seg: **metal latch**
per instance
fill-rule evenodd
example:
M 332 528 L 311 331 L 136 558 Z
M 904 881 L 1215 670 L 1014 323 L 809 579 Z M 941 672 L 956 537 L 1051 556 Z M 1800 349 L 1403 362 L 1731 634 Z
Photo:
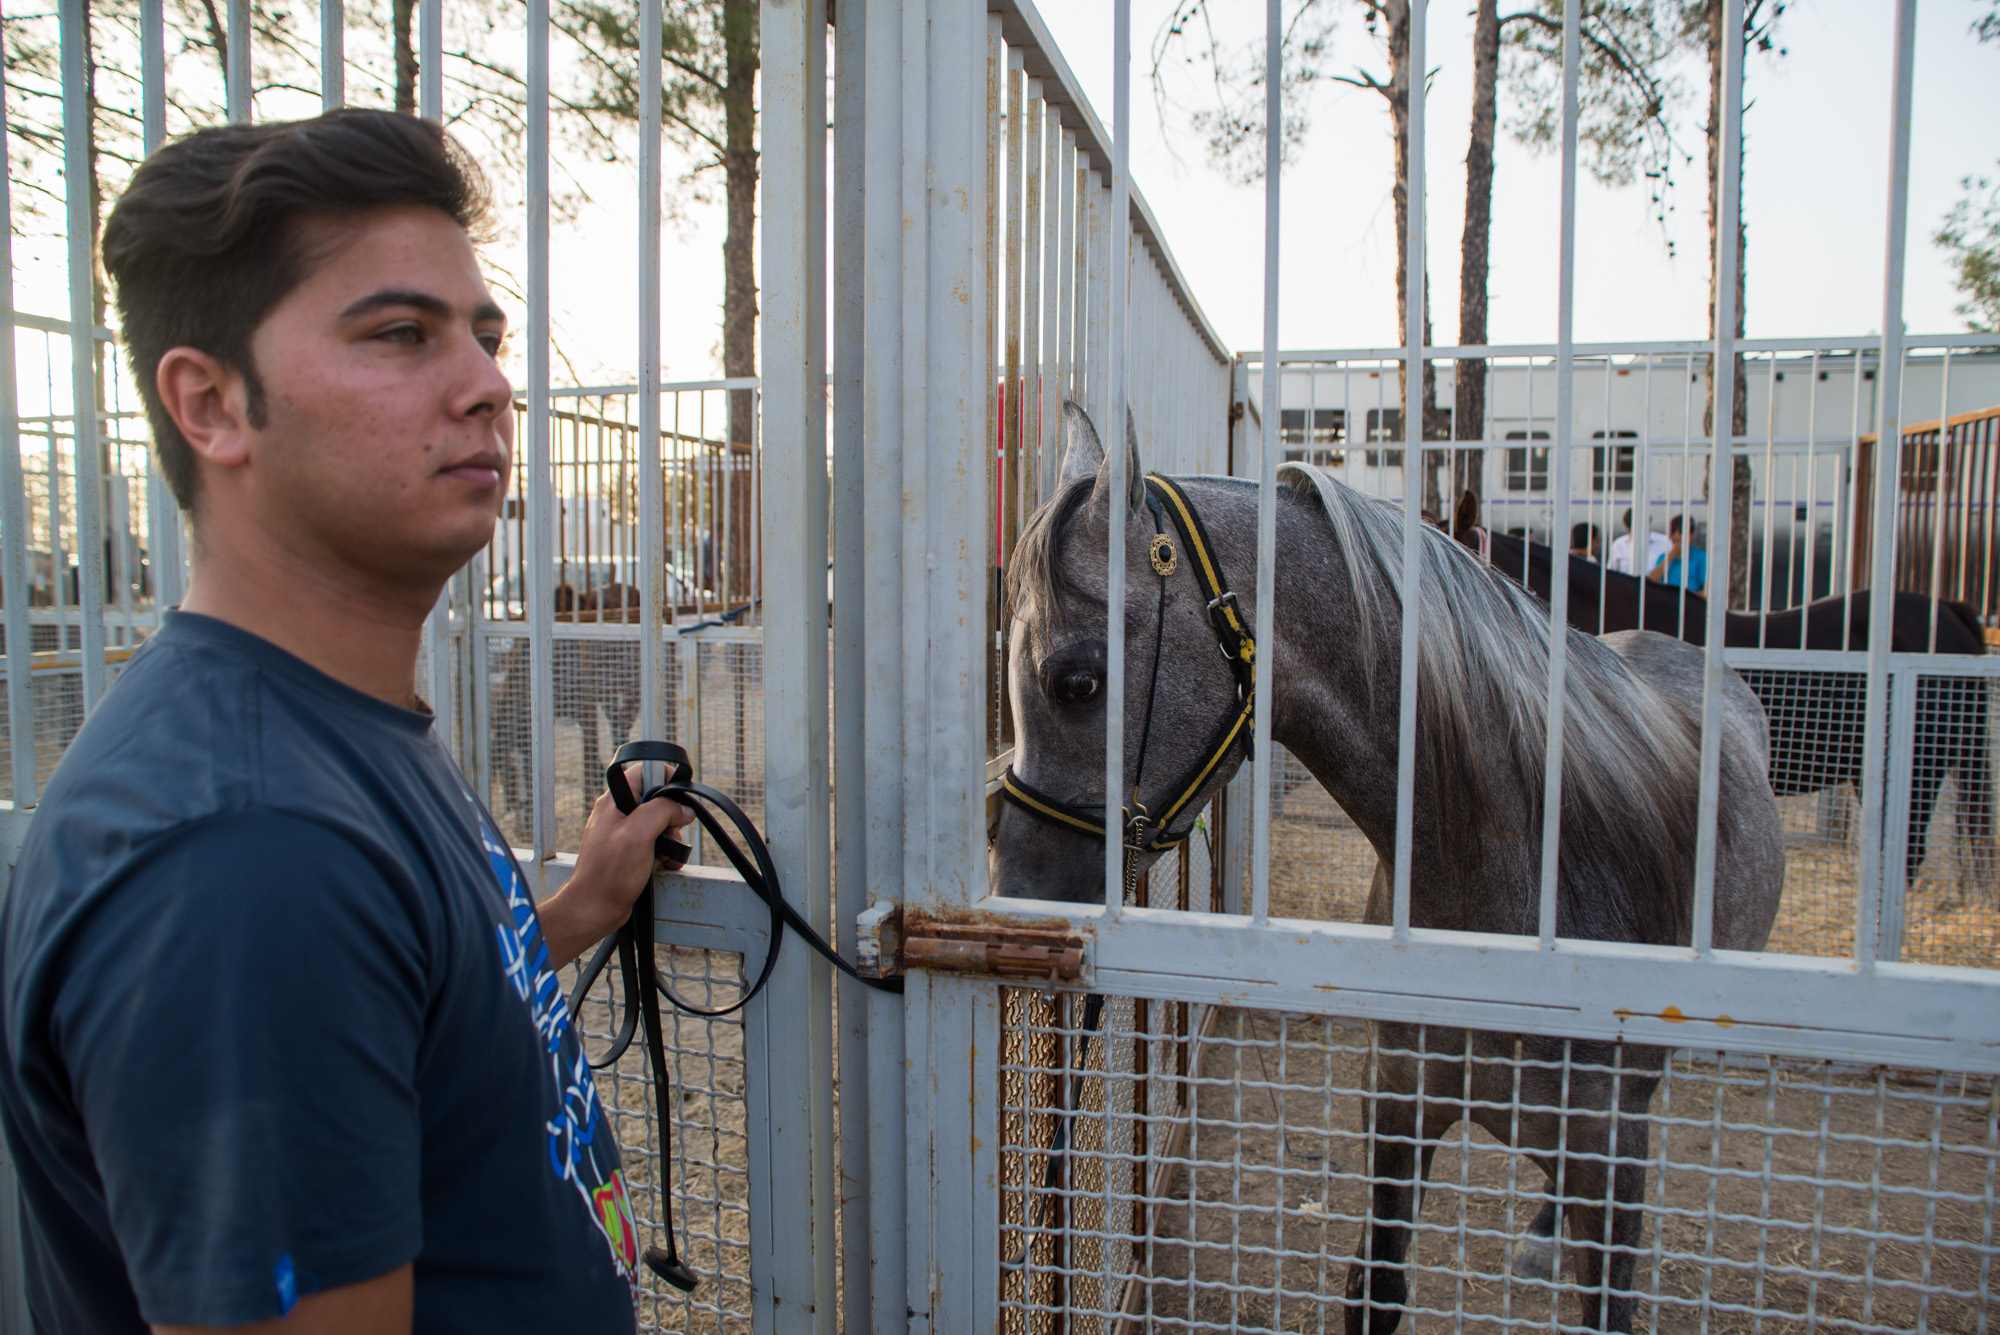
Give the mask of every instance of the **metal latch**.
M 901 958 L 905 969 L 917 968 L 1051 984 L 1083 981 L 1089 965 L 1087 940 L 1073 925 L 1060 919 L 1034 920 L 999 919 L 983 915 L 967 914 L 947 917 L 907 914 L 902 927 Z
M 901 908 L 885 900 L 878 900 L 858 916 L 855 965 L 857 973 L 870 978 L 883 978 L 895 976 L 901 951 Z

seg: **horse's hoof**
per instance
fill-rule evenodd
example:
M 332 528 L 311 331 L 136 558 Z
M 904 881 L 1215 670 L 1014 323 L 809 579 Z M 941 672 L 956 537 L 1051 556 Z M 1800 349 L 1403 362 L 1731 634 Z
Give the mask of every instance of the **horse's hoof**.
M 1531 1231 L 1520 1238 L 1513 1251 L 1510 1268 L 1514 1276 L 1529 1280 L 1551 1281 L 1556 1279 L 1559 1261 L 1559 1248 L 1555 1238 L 1541 1235 Z

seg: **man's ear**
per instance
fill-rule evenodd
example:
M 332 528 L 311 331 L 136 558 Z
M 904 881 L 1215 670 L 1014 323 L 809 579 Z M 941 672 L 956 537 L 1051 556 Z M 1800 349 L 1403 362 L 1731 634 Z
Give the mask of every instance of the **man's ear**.
M 237 467 L 248 461 L 252 430 L 249 408 L 249 388 L 245 376 L 208 353 L 184 345 L 164 352 L 156 368 L 155 381 L 164 410 L 178 428 L 197 458 L 219 468 Z

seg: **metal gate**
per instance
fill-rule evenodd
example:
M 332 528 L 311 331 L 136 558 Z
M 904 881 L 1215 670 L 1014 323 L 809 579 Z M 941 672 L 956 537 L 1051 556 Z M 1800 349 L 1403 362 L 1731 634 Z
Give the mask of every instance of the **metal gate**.
M 1344 1329 L 1372 1195 L 1407 1179 L 1385 1165 L 1406 1149 L 1430 1162 L 1404 1316 L 1420 1328 L 1586 1326 L 1574 1237 L 1541 1262 L 1514 1249 L 1539 1207 L 1587 1174 L 1647 1170 L 1632 1297 L 1650 1329 L 1986 1329 L 1992 1298 L 1994 1180 L 2000 1167 L 2000 932 L 1993 914 L 1992 793 L 1945 773 L 1928 738 L 1986 752 L 1992 658 L 1893 650 L 1886 617 L 1895 553 L 1864 535 L 1889 532 L 1906 471 L 1862 441 L 1900 439 L 1900 422 L 1962 413 L 1945 388 L 1997 345 L 1987 336 L 1737 340 L 1727 283 L 1710 340 L 1580 347 L 1573 339 L 1577 29 L 1567 18 L 1559 320 L 1547 345 L 1425 347 L 1417 310 L 1408 347 L 1291 354 L 1276 349 L 1279 160 L 1267 160 L 1265 349 L 1237 361 L 1220 352 L 1124 168 L 1130 105 L 1130 5 L 1115 5 L 1114 106 L 1107 135 L 1029 5 L 879 1 L 838 7 L 834 40 L 834 343 L 832 448 L 834 797 L 839 924 L 861 913 L 879 951 L 898 908 L 909 995 L 842 1028 L 841 1071 L 868 1070 L 866 1120 L 841 1082 L 847 1328 L 942 1330 Z M 1719 774 L 1704 769 L 1693 946 L 1640 948 L 1556 938 L 1550 866 L 1539 938 L 1430 931 L 1409 921 L 1414 673 L 1402 677 L 1397 839 L 1372 848 L 1258 724 L 1254 761 L 1189 846 L 1129 894 L 1108 849 L 1101 906 L 990 897 L 982 828 L 1008 746 L 1001 569 L 1054 461 L 1054 407 L 1081 400 L 1114 446 L 1129 405 L 1146 464 L 1163 472 L 1239 472 L 1271 491 L 1281 460 L 1308 462 L 1403 506 L 1407 586 L 1416 585 L 1424 472 L 1451 478 L 1454 451 L 1483 472 L 1499 522 L 1558 543 L 1577 520 L 1611 528 L 1623 506 L 1704 525 L 1717 586 L 1733 562 L 1754 569 L 1752 611 L 1822 595 L 1870 605 L 1873 635 L 1835 650 L 1724 642 L 1721 598 L 1709 605 L 1707 673 L 1742 672 L 1773 715 L 1799 725 L 1775 752 L 1789 888 L 1769 953 L 1716 950 L 1709 926 Z M 1413 1025 L 1419 1045 L 1482 1026 L 1557 1039 L 1554 1059 L 1517 1051 L 1485 1062 L 1516 1119 L 1561 1111 L 1521 1095 L 1536 1080 L 1620 1082 L 1635 1044 L 1669 1050 L 1657 1098 L 1610 1114 L 1648 1135 L 1559 1152 L 1554 1183 L 1521 1152 L 1447 1113 L 1478 1101 L 1468 1088 L 1417 1090 L 1421 1132 L 1397 1147 L 1367 1129 L 1393 1049 L 1378 1023 Z M 1469 440 L 1430 441 L 1397 387 L 1403 368 L 1474 363 L 1514 377 Z M 1914 6 L 1897 12 L 1883 329 L 1900 332 Z M 1733 270 L 1742 52 L 1726 61 L 1719 266 Z M 1701 478 L 1753 464 L 1751 551 L 1705 517 Z M 1710 377 L 1717 404 L 1747 384 L 1754 426 L 1718 443 L 1701 422 Z M 1393 869 L 1389 925 L 1358 922 L 1376 856 Z M 1114 597 L 1105 698 L 1117 718 L 1130 675 Z M 1269 643 L 1274 568 L 1255 571 L 1259 643 Z M 1412 192 L 1406 254 L 1426 253 L 1422 192 Z M 1411 178 L 1423 179 L 1422 99 L 1412 101 Z M 1107 753 L 1105 790 L 1126 792 L 1132 757 Z M 1628 425 L 1612 406 L 1671 379 Z M 1280 64 L 1280 5 L 1269 4 L 1268 69 Z M 1414 6 L 1409 60 L 1424 63 L 1424 15 Z M 1412 659 L 1418 593 L 1405 607 L 1404 661 Z M 1073 972 L 1029 978 L 1068 951 Z M 818 172 L 817 140 L 795 162 Z

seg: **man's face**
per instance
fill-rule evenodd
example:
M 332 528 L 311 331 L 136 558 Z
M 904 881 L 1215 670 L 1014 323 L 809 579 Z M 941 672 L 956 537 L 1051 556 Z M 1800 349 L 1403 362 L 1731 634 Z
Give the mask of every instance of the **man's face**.
M 387 584 L 437 585 L 490 540 L 513 458 L 511 387 L 494 360 L 506 328 L 463 229 L 439 210 L 411 207 L 304 223 L 313 259 L 307 278 L 272 310 L 252 335 L 251 356 L 266 394 L 266 420 L 254 433 L 237 494 L 271 530 L 313 562 L 332 562 Z

